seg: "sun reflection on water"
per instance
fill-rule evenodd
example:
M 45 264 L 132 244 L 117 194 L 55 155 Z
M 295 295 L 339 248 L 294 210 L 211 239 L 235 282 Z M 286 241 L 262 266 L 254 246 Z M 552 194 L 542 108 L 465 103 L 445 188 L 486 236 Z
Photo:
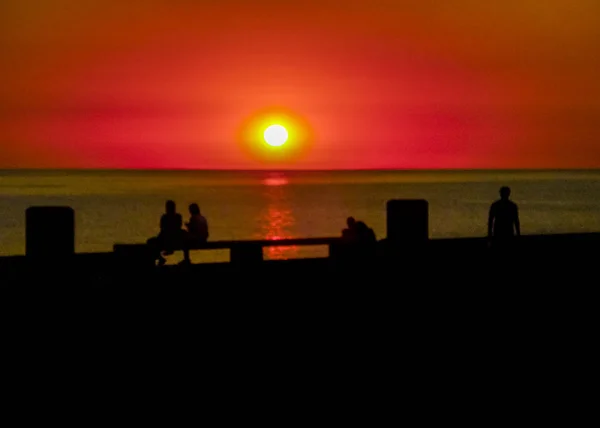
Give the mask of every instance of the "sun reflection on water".
M 266 178 L 263 180 L 263 184 L 267 186 L 282 186 L 288 184 L 288 180 L 285 176 L 277 175 L 273 175 L 275 176 L 270 176 Z
M 273 173 L 263 180 L 264 188 L 263 195 L 265 199 L 265 206 L 261 212 L 259 220 L 260 226 L 259 239 L 274 240 L 288 239 L 293 237 L 291 230 L 295 224 L 295 220 L 291 208 L 287 199 L 286 186 L 288 180 L 283 174 Z M 284 247 L 265 247 L 264 254 L 266 259 L 285 259 L 297 257 L 298 251 L 298 246 L 288 246 Z

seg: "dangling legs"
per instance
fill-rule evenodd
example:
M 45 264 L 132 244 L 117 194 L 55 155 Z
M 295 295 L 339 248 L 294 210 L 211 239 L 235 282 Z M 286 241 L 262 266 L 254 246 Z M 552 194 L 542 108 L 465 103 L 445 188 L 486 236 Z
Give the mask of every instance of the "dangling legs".
M 182 264 L 191 264 L 190 253 L 190 238 L 188 234 L 184 232 L 182 232 L 181 238 L 180 243 L 181 241 L 181 247 L 183 251 L 184 257 L 184 261 L 183 259 Z
M 152 249 L 152 250 L 155 255 L 155 260 L 158 260 L 158 266 L 162 266 L 166 263 L 166 259 L 162 256 L 161 251 L 161 241 L 158 237 L 154 237 L 147 240 L 147 245 L 149 245 Z

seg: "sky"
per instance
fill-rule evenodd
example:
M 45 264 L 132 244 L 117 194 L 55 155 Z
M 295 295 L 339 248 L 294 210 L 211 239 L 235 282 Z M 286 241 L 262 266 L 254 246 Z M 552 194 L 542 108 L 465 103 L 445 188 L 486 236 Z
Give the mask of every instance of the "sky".
M 596 0 L 443 0 L 245 1 L 223 0 L 1 0 L 0 5 L 0 168 L 385 169 L 600 168 L 600 2 Z M 262 139 L 262 129 L 275 121 L 289 128 L 289 142 L 276 149 L 267 148 Z

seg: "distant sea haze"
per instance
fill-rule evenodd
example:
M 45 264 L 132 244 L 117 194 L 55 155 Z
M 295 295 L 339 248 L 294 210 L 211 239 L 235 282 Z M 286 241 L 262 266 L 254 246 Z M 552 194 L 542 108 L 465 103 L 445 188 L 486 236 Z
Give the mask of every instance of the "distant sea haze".
M 512 198 L 519 206 L 523 234 L 600 231 L 600 171 L 339 171 L 335 172 L 313 171 L 278 172 L 260 171 L 34 171 L 0 170 L 0 255 L 25 254 L 25 209 L 34 205 L 68 205 L 76 210 L 76 248 L 77 252 L 110 251 L 115 243 L 142 243 L 158 232 L 158 222 L 167 199 L 174 199 L 185 219 L 188 215 L 187 206 L 196 201 L 209 222 L 211 240 L 230 239 L 278 239 L 294 237 L 339 236 L 348 216 L 363 220 L 373 228 L 379 238 L 385 237 L 385 202 L 397 198 L 423 198 L 430 202 L 430 237 L 454 237 L 485 236 L 489 204 L 497 199 L 499 186 L 506 185 L 512 187 Z M 267 259 L 325 255 L 326 248 L 283 247 L 265 250 Z M 191 257 L 200 261 L 216 261 L 228 258 L 223 252 L 198 252 Z

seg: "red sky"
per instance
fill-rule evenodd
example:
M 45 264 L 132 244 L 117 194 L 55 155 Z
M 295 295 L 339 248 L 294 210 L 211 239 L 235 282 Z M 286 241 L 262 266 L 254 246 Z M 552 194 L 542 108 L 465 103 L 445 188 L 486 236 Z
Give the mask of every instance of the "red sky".
M 162 168 L 239 169 L 270 168 L 330 169 L 382 168 L 600 168 L 600 2 L 596 0 L 505 0 L 498 2 L 475 0 L 291 1 L 91 0 L 1 0 L 0 5 L 0 168 Z M 280 107 L 294 114 L 312 137 L 309 145 L 284 164 L 250 156 L 240 140 L 240 128 L 258 118 L 257 112 Z

